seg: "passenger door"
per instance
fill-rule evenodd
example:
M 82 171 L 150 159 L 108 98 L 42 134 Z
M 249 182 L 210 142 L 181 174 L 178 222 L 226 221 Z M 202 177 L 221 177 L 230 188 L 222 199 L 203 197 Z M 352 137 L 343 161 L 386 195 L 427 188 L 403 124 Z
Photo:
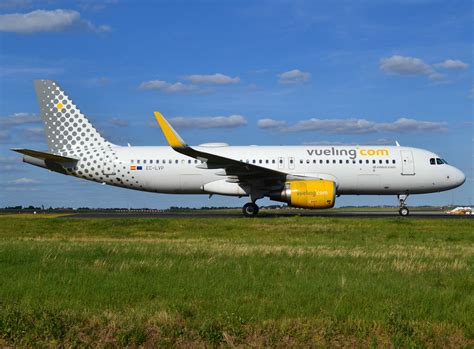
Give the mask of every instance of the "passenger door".
M 411 150 L 401 150 L 402 166 L 402 175 L 415 175 L 415 171 L 414 160 L 413 155 Z

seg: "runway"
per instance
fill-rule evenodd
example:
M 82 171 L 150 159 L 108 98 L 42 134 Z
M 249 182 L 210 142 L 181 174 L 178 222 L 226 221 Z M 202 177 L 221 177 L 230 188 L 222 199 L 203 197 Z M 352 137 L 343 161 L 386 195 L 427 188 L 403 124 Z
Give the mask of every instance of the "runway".
M 305 217 L 349 218 L 389 218 L 412 219 L 426 218 L 435 219 L 443 218 L 452 219 L 472 219 L 474 215 L 450 215 L 440 211 L 411 211 L 409 217 L 400 217 L 397 210 L 391 211 L 317 211 L 304 210 L 292 211 L 266 210 L 262 209 L 258 216 L 250 219 L 266 219 L 282 217 L 292 217 L 296 216 Z M 69 214 L 62 217 L 75 218 L 208 218 L 244 218 L 240 210 L 235 210 L 211 210 L 203 211 L 199 210 L 181 211 L 142 212 L 136 211 L 98 212 L 84 212 Z

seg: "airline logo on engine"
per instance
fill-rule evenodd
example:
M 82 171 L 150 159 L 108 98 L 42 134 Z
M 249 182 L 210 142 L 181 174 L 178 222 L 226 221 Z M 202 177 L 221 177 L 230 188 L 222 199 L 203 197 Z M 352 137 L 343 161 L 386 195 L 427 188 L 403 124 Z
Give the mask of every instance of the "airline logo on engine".
M 346 156 L 351 159 L 355 159 L 359 156 L 389 156 L 389 150 L 386 148 L 376 148 L 378 149 L 370 148 L 358 148 L 360 147 L 352 148 L 338 148 L 332 147 L 330 148 L 322 148 L 306 149 L 308 155 L 313 156 Z

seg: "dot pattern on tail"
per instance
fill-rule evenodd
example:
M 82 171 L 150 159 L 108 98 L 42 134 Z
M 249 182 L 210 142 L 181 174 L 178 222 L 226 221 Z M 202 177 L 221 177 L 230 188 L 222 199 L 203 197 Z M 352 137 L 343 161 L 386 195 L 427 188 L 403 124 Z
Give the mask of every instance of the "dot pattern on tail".
M 127 187 L 139 190 L 144 190 L 142 183 L 130 171 L 126 164 L 122 163 L 119 159 L 116 152 L 119 147 L 107 141 L 93 126 L 87 118 L 72 101 L 64 91 L 56 82 L 49 80 L 36 80 L 34 83 L 39 104 L 47 141 L 50 153 L 71 157 L 78 160 L 73 167 L 64 167 L 65 172 L 70 175 L 89 180 L 122 187 Z
M 98 148 L 111 145 L 100 134 L 92 125 L 79 109 L 58 85 L 54 81 L 46 80 L 37 80 L 35 86 L 41 111 L 41 116 L 44 122 L 45 131 L 48 144 L 50 151 L 57 154 L 66 156 L 76 153 L 75 148 L 87 149 L 94 148 Z

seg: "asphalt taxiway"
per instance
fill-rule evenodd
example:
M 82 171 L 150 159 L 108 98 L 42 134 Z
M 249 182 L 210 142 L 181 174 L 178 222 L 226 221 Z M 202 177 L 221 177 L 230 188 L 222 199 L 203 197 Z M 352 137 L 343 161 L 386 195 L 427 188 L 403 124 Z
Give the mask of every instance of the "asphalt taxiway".
M 253 219 L 258 219 L 299 216 L 306 217 L 362 218 L 382 218 L 399 217 L 402 219 L 427 218 L 472 219 L 474 215 L 450 215 L 440 211 L 411 211 L 409 216 L 401 218 L 396 210 L 392 211 L 328 211 L 324 212 L 318 211 L 289 211 L 280 212 L 276 210 L 261 210 L 258 216 Z M 176 211 L 148 212 L 126 211 L 114 212 L 81 212 L 66 215 L 62 217 L 79 218 L 209 218 L 244 218 L 242 214 L 239 210 L 223 211 L 219 210 L 199 211 Z

